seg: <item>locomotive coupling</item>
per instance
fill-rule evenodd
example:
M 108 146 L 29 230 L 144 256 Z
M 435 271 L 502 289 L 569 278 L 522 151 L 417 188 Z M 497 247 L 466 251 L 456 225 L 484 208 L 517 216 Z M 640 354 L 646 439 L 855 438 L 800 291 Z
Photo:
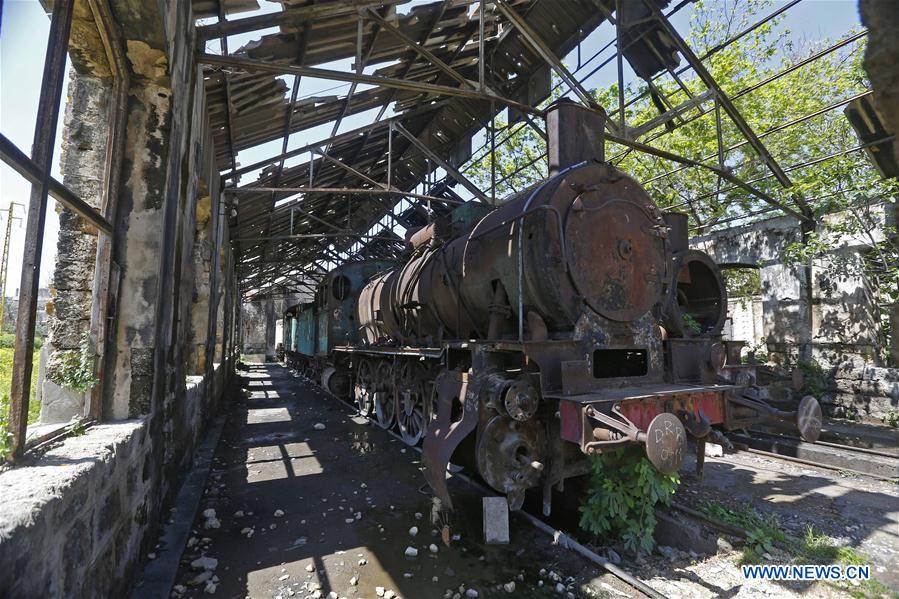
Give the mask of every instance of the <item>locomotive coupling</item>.
M 731 415 L 727 427 L 731 429 L 740 427 L 744 421 L 751 423 L 757 421 L 760 417 L 769 421 L 794 422 L 801 437 L 804 441 L 812 443 L 817 441 L 820 435 L 823 416 L 819 402 L 811 395 L 804 395 L 795 411 L 787 411 L 779 410 L 758 398 L 757 389 L 753 387 L 749 387 L 740 395 L 733 394 L 728 396 L 729 411 Z

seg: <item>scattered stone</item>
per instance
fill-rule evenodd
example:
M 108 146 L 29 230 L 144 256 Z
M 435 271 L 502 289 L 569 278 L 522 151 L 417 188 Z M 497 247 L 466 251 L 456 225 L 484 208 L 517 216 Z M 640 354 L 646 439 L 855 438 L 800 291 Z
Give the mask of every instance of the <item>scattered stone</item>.
M 724 453 L 723 447 L 719 444 L 708 442 L 706 442 L 705 447 L 705 455 L 708 457 L 723 457 Z
M 216 569 L 218 564 L 218 560 L 214 558 L 206 556 L 204 556 L 191 561 L 191 567 L 196 570 L 201 570 L 212 571 Z
M 290 578 L 289 574 L 285 574 L 279 577 L 279 581 L 284 581 Z
M 328 593 L 327 599 L 338 599 L 338 595 L 336 592 L 332 591 Z
M 314 565 L 312 564 L 308 564 L 305 568 L 306 571 L 312 573 L 310 572 L 314 572 L 316 569 Z
M 564 585 L 560 582 L 555 585 L 555 591 L 560 594 L 566 593 L 566 589 Z
M 178 584 L 173 587 L 173 591 L 174 591 L 179 594 L 181 594 L 185 593 L 187 589 L 184 585 Z
M 367 564 L 367 560 L 365 559 L 361 559 L 357 562 L 359 566 L 363 566 Z
M 147 555 L 148 559 L 152 560 L 156 559 L 157 555 L 156 553 L 150 553 Z
M 213 594 L 216 592 L 217 588 L 217 584 L 211 581 L 208 581 L 204 589 L 204 593 L 209 594 Z
M 207 582 L 212 576 L 212 571 L 206 570 L 188 581 L 188 586 L 198 586 Z
M 668 546 L 663 545 L 659 545 L 657 548 L 658 553 L 672 562 L 677 560 L 678 556 L 678 552 L 675 548 Z
M 284 516 L 284 511 L 280 509 L 276 509 L 274 512 L 274 517 L 275 517 L 279 518 Z
M 431 580 L 436 583 L 437 582 L 439 581 L 439 577 L 437 576 L 433 576 Z
M 733 547 L 728 541 L 724 539 L 719 537 L 717 540 L 717 547 L 719 551 L 724 552 L 729 552 L 733 551 Z
M 221 523 L 216 517 L 211 517 L 206 519 L 204 523 L 204 528 L 209 529 L 217 529 L 221 527 Z
M 423 518 L 423 514 L 420 512 L 416 512 L 414 515 L 414 516 L 416 520 L 420 520 Z
M 203 517 L 207 519 L 216 517 L 216 510 L 211 508 L 207 509 L 202 512 Z
M 417 535 L 418 533 L 418 528 L 414 526 L 409 529 L 409 535 L 413 537 Z
M 325 430 L 326 428 L 325 424 L 321 423 L 315 423 L 313 427 L 316 430 Z
M 503 589 L 508 593 L 514 593 L 515 591 L 516 585 L 514 581 L 511 581 L 503 585 Z
M 239 510 L 235 512 L 233 516 L 236 518 L 243 518 L 245 514 L 244 513 L 242 510 Z
M 474 589 L 470 588 L 465 591 L 465 596 L 471 599 L 477 598 L 479 595 L 478 591 Z
M 384 599 L 394 599 L 396 596 L 395 592 L 391 590 L 387 590 L 384 595 Z
M 321 590 L 317 589 L 313 591 L 313 593 L 309 596 L 313 599 L 321 599 L 322 595 L 322 594 Z
M 355 576 L 354 576 L 350 578 L 349 583 L 352 586 L 356 586 L 358 583 L 358 578 Z
M 382 597 L 385 595 L 386 589 L 383 587 L 381 587 L 380 586 L 375 588 L 375 592 L 378 597 Z
M 414 547 L 408 546 L 405 551 L 405 556 L 408 558 L 414 558 L 418 556 L 418 550 Z
M 346 518 L 345 521 L 345 523 L 349 524 L 355 522 L 355 519 L 353 518 Z
M 429 547 L 429 551 L 434 554 L 438 553 L 439 549 L 439 547 L 435 544 L 430 544 Z
M 196 537 L 192 537 L 188 540 L 187 544 L 187 548 L 191 548 L 198 544 L 200 540 Z

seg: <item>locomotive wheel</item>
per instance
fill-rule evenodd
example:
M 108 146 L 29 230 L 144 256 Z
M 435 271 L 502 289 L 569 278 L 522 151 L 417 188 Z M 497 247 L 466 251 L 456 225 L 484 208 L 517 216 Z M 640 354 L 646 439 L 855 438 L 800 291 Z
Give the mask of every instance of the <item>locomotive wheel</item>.
M 382 361 L 378 366 L 375 375 L 375 382 L 374 387 L 377 391 L 373 394 L 375 418 L 378 425 L 384 429 L 388 429 L 392 427 L 396 421 L 396 404 L 394 400 L 394 388 L 393 369 L 391 364 L 386 361 Z
M 397 419 L 399 431 L 404 443 L 411 446 L 416 445 L 425 433 L 426 428 L 424 399 L 425 395 L 424 384 L 412 362 L 406 361 L 401 367 L 397 389 Z
M 369 360 L 363 358 L 359 363 L 354 390 L 354 394 L 355 402 L 360 414 L 366 417 L 371 416 L 374 405 L 374 374 L 372 364 Z

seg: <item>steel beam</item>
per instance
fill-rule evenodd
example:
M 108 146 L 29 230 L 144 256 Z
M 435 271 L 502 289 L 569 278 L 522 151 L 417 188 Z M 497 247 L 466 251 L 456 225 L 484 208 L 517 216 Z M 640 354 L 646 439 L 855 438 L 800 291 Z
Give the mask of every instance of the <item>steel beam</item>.
M 399 3 L 403 0 L 342 0 L 338 2 L 332 2 L 299 7 L 291 7 L 279 12 L 260 15 L 202 26 L 196 28 L 198 45 L 207 40 L 224 36 L 234 35 L 274 27 L 281 27 L 287 25 L 297 25 L 307 21 L 338 16 L 346 16 L 356 14 L 359 9 L 371 6 L 380 6 Z
M 39 167 L 39 181 L 32 184 L 27 219 L 16 326 L 16 335 L 10 392 L 9 429 L 11 436 L 11 450 L 13 458 L 21 456 L 25 444 L 32 371 L 37 301 L 42 248 L 54 144 L 62 93 L 69 39 L 75 0 L 57 0 L 54 4 L 47 47 L 32 150 L 32 162 Z
M 430 150 L 427 146 L 398 123 L 393 124 L 395 130 L 408 139 L 413 146 L 414 146 L 427 157 L 443 168 L 446 172 L 462 185 L 483 203 L 490 204 L 490 200 L 479 188 L 460 172 L 443 159 Z
M 450 199 L 403 191 L 396 189 L 344 188 L 320 187 L 241 187 L 239 188 L 226 188 L 224 192 L 230 194 L 237 195 L 251 193 L 277 193 L 282 192 L 292 194 L 302 193 L 307 194 L 313 194 L 317 193 L 326 194 L 371 195 L 398 195 L 456 205 L 455 204 L 465 203 Z M 275 209 L 286 208 L 286 205 Z
M 462 86 L 469 87 L 470 89 L 477 90 L 477 85 L 469 81 L 448 65 L 426 48 L 408 36 L 374 11 L 369 9 L 365 11 L 366 18 L 373 20 L 383 28 L 402 41 L 409 48 L 427 60 L 436 68 L 454 80 Z M 487 92 L 486 86 L 481 91 Z
M 804 222 L 810 222 L 809 218 L 747 183 L 739 179 L 726 170 L 715 167 L 663 150 L 642 143 L 608 134 L 606 134 L 606 140 L 649 154 L 682 164 L 704 168 L 711 171 L 767 203 L 778 208 Z
M 76 213 L 98 229 L 107 234 L 112 234 L 112 224 L 92 206 L 83 200 L 56 179 L 48 176 L 48 193 L 67 208 Z M 41 167 L 15 146 L 8 138 L 0 133 L 0 159 L 33 184 L 40 184 L 42 179 Z
M 453 96 L 486 101 L 494 100 L 500 103 L 530 114 L 540 114 L 539 110 L 510 99 L 473 89 L 425 83 L 411 80 L 403 80 L 373 75 L 358 74 L 325 69 L 228 56 L 221 56 L 204 53 L 199 53 L 196 60 L 198 64 L 238 68 L 250 72 L 265 72 L 279 74 L 293 74 L 321 79 L 359 83 L 420 93 L 447 96 Z
M 595 100 L 554 53 L 520 15 L 503 0 L 493 0 L 494 4 L 519 32 L 532 48 L 548 63 L 585 104 L 592 108 L 602 110 Z
M 789 178 L 761 141 L 736 107 L 711 74 L 670 22 L 652 1 L 645 1 L 646 5 L 650 8 L 676 46 L 706 86 L 714 92 L 721 106 L 753 148 L 759 155 L 781 184 L 785 187 L 791 187 L 792 183 Z

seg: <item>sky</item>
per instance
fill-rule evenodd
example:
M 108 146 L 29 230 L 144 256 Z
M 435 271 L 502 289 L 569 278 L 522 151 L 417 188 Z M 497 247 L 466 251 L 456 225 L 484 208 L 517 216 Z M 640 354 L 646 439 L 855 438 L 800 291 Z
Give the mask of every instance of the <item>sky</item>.
M 2 25 L 0 29 L 0 131 L 23 151 L 29 154 L 33 136 L 50 20 L 37 0 L 5 0 L 2 4 Z M 791 29 L 791 39 L 815 42 L 825 38 L 840 39 L 851 29 L 861 27 L 855 0 L 804 0 L 787 11 L 782 26 Z M 16 207 L 14 215 L 23 218 L 13 223 L 6 293 L 10 297 L 18 293 L 24 238 L 24 208 Z M 4 164 L 0 163 L 0 209 L 4 209 L 13 201 L 27 206 L 31 185 Z M 43 247 L 40 284 L 47 287 L 52 275 L 58 222 L 55 202 L 50 197 Z M 299 96 L 323 94 L 344 96 L 350 84 L 302 78 Z M 281 139 L 239 152 L 238 162 L 247 165 L 281 153 Z M 329 137 L 332 127 L 331 123 L 291 135 L 287 149 L 293 149 Z M 585 40 L 580 49 L 584 61 L 612 38 L 613 28 L 605 23 Z M 616 81 L 616 67 L 614 61 L 584 83 L 588 87 L 604 87 Z M 345 118 L 338 133 L 370 123 L 377 113 L 369 111 Z M 689 5 L 674 16 L 671 21 L 683 35 L 687 32 L 694 5 Z M 228 37 L 229 50 L 233 51 L 249 41 L 276 29 Z M 63 106 L 57 131 L 57 149 L 53 158 L 53 175 L 59 179 L 59 147 L 62 135 Z M 232 18 L 280 10 L 280 3 L 259 0 L 260 11 L 236 15 Z M 316 66 L 349 70 L 350 59 Z M 404 13 L 414 5 L 428 3 L 434 0 L 414 0 L 397 8 Z M 563 60 L 572 68 L 577 65 L 577 53 L 573 52 Z M 207 52 L 220 53 L 217 42 L 208 42 Z M 6 213 L 0 215 L 0 236 L 5 231 Z M 309 155 L 287 161 L 287 166 L 304 162 Z M 786 1 L 773 1 L 768 11 L 774 11 Z M 630 81 L 634 77 L 625 61 L 625 79 Z M 251 173 L 243 177 L 243 184 L 254 180 L 257 174 Z M 284 78 L 289 92 L 294 80 L 289 76 Z M 366 74 L 385 65 L 379 64 L 366 69 Z M 719 0 L 706 0 L 707 7 Z M 475 137 L 473 147 L 480 145 Z M 367 88 L 359 85 L 356 92 Z M 551 0 L 563 4 L 565 0 Z

